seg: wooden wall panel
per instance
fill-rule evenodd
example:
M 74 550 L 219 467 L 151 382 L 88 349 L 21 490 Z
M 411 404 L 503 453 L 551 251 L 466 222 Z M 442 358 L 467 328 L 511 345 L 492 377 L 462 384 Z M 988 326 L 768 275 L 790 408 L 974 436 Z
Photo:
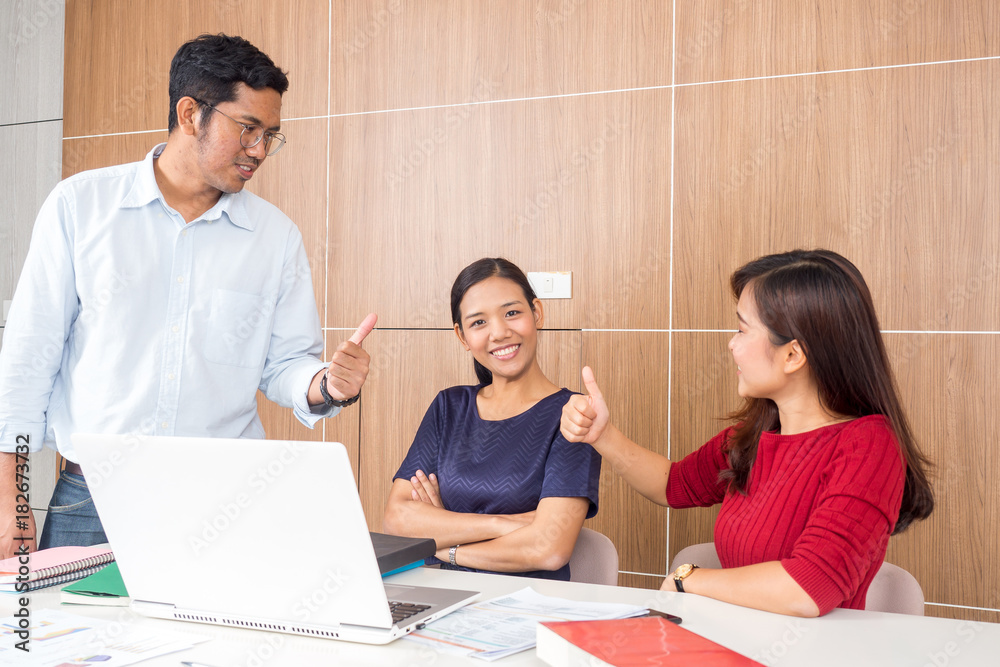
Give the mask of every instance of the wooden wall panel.
M 676 4 L 677 17 L 676 74 L 678 83 L 730 80 L 753 77 L 939 61 L 1000 55 L 1000 13 L 994 0 L 942 0 L 902 2 L 891 0 L 815 0 L 809 3 L 798 0 L 679 0 Z
M 1000 488 L 995 471 L 999 469 L 994 443 L 1000 430 L 1000 420 L 991 399 L 1000 388 L 993 369 L 1000 358 L 1000 338 L 996 335 L 890 334 L 885 337 L 912 425 L 924 451 L 935 464 L 932 479 L 936 502 L 935 511 L 927 521 L 915 524 L 909 530 L 891 540 L 887 559 L 910 571 L 921 583 L 928 602 L 1000 609 L 1000 579 L 997 571 L 1000 516 L 996 503 L 982 500 L 1000 496 Z M 941 576 L 941 563 L 962 561 L 962 572 L 957 576 Z
M 994 185 L 1000 176 L 1000 135 L 992 129 L 1000 104 L 1000 60 L 721 84 L 679 89 L 677 102 L 675 228 L 677 290 L 674 326 L 681 328 L 714 328 L 733 326 L 727 287 L 729 274 L 742 263 L 762 254 L 800 247 L 828 247 L 855 261 L 870 284 L 883 327 L 892 330 L 1000 330 L 1000 309 L 981 307 L 997 301 L 1000 248 L 1000 195 Z
M 729 424 L 724 418 L 741 404 L 741 400 L 737 392 L 736 367 L 728 348 L 732 332 L 674 332 L 673 337 L 673 350 L 671 369 L 671 421 L 669 457 L 676 462 L 697 449 Z M 669 561 L 683 548 L 698 543 L 714 541 L 713 528 L 719 507 L 670 510 Z
M 925 616 L 957 619 L 970 621 L 978 623 L 1000 623 L 1000 611 L 989 610 L 969 609 L 960 607 L 944 606 L 938 606 L 931 604 L 925 605 Z M 969 629 L 975 629 L 975 625 L 969 625 Z
M 361 430 L 363 444 L 360 455 L 360 490 L 370 529 L 379 530 L 393 475 L 406 455 L 422 418 L 438 392 L 450 386 L 477 383 L 471 355 L 463 349 L 452 330 L 377 330 L 365 341 L 372 358 L 371 371 L 362 397 Z M 539 334 L 538 357 L 541 368 L 554 383 L 577 391 L 580 374 L 580 332 L 544 331 Z
M 63 139 L 62 162 L 62 177 L 66 178 L 82 171 L 141 160 L 158 144 L 166 141 L 168 133 L 164 130 L 160 132 L 90 137 L 79 139 Z
M 665 454 L 667 446 L 666 427 L 668 410 L 669 334 L 665 332 L 598 332 L 584 331 L 582 364 L 593 367 L 596 380 L 608 403 L 613 423 L 632 440 L 652 450 Z M 666 573 L 667 510 L 643 498 L 617 475 L 608 461 L 602 463 L 600 510 L 588 526 L 609 536 L 618 549 L 621 570 L 644 574 L 662 575 Z
M 294 118 L 327 114 L 327 75 L 329 64 L 329 2 L 325 0 L 298 0 L 277 7 L 267 0 L 212 0 L 194 3 L 119 2 L 115 0 L 68 0 L 66 10 L 65 100 L 64 104 L 65 136 L 69 137 L 166 128 L 169 108 L 168 84 L 170 62 L 179 45 L 203 33 L 224 33 L 243 36 L 269 55 L 279 67 L 289 73 L 290 87 L 284 99 L 283 118 Z
M 346 326 L 373 309 L 380 313 L 382 327 L 448 326 L 446 299 L 451 282 L 462 267 L 481 256 L 506 256 L 526 270 L 573 271 L 573 299 L 547 303 L 549 328 L 666 327 L 670 319 L 664 300 L 669 291 L 669 91 L 648 91 L 334 118 L 332 122 L 331 206 L 329 326 Z M 355 285 L 348 298 L 334 297 L 337 285 Z M 665 295 L 653 308 L 647 294 Z
M 671 3 L 654 0 L 619 0 L 611 4 L 572 0 L 511 0 L 497 3 L 472 0 L 415 3 L 403 0 L 334 3 L 331 75 L 333 114 L 351 113 L 643 87 L 671 84 Z
M 370 529 L 381 530 L 382 516 L 394 473 L 404 458 L 424 414 L 438 392 L 448 386 L 476 383 L 472 366 L 451 330 L 376 330 L 365 340 L 372 359 L 371 371 L 365 386 L 361 415 L 361 432 L 364 443 L 361 453 L 359 486 Z
M 644 588 L 654 590 L 658 590 L 666 578 L 661 575 L 647 575 L 631 573 L 620 573 L 617 585 L 636 588 Z

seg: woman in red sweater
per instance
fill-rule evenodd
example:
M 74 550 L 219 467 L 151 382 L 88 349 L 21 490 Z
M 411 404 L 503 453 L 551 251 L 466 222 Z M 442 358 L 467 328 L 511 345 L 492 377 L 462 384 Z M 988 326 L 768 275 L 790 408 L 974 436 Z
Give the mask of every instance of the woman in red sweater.
M 561 428 L 566 440 L 590 443 L 630 485 L 652 501 L 675 508 L 722 504 L 715 527 L 714 539 L 722 570 L 682 566 L 665 580 L 662 589 L 694 593 L 745 606 L 790 615 L 819 616 L 836 607 L 863 609 L 868 588 L 884 558 L 889 536 L 905 529 L 913 520 L 926 518 L 933 509 L 933 496 L 926 476 L 927 460 L 919 451 L 898 397 L 868 287 L 857 267 L 830 250 L 798 251 L 762 257 L 738 269 L 730 279 L 737 306 L 738 330 L 728 345 L 735 361 L 742 406 L 732 417 L 734 424 L 677 463 L 635 444 L 610 423 L 609 410 L 589 366 L 582 373 L 589 396 L 573 396 L 564 407 Z

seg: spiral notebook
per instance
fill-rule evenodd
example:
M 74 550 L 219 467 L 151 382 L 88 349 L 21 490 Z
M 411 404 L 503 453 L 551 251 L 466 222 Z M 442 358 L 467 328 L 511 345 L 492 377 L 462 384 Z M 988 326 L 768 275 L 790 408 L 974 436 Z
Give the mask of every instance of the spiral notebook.
M 31 553 L 26 556 L 16 556 L 0 561 L 0 592 L 25 592 L 73 581 L 93 574 L 114 560 L 112 550 L 106 547 L 87 547 L 65 546 L 46 549 Z

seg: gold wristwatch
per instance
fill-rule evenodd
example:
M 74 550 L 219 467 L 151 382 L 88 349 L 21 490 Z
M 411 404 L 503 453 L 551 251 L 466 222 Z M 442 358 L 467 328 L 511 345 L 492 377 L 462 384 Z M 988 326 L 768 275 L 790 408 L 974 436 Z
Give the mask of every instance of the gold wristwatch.
M 684 593 L 683 582 L 684 579 L 691 575 L 692 572 L 700 566 L 692 564 L 682 564 L 671 574 L 678 592 Z

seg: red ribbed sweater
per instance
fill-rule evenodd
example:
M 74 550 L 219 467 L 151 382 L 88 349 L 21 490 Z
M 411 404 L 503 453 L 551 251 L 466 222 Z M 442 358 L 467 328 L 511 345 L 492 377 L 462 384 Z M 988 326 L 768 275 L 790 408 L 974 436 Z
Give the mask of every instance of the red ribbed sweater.
M 718 481 L 719 471 L 730 466 L 722 445 L 732 429 L 726 429 L 690 455 L 671 466 L 666 491 L 667 502 L 674 508 L 722 504 L 713 535 L 722 567 L 736 567 L 777 560 L 816 603 L 822 615 L 836 607 L 864 609 L 867 590 L 884 558 L 888 540 L 899 514 L 905 478 L 905 463 L 887 419 L 877 414 L 791 436 L 763 433 L 750 473 L 746 495 L 726 492 L 726 486 Z

